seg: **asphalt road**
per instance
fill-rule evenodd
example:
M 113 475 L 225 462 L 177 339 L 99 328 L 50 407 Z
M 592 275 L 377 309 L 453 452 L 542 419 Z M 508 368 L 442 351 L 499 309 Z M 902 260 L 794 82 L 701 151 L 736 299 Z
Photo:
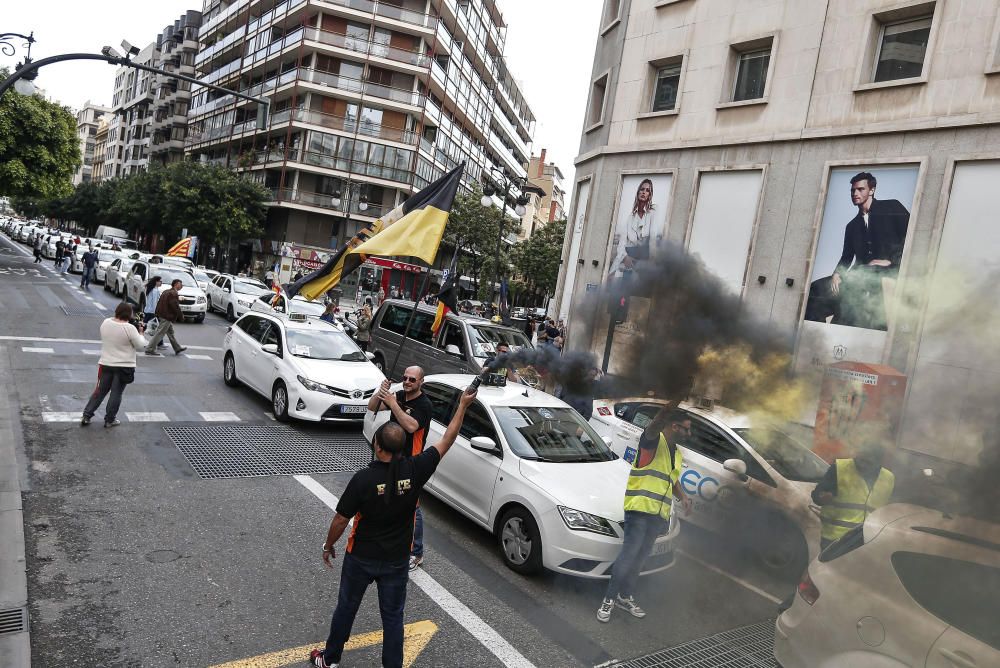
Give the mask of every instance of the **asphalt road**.
M 81 429 L 77 418 L 95 381 L 99 325 L 117 301 L 99 285 L 81 291 L 78 279 L 35 264 L 22 245 L 0 238 L 0 383 L 18 405 L 33 664 L 41 665 L 120 666 L 213 666 L 323 642 L 336 595 L 339 572 L 323 568 L 320 549 L 332 512 L 319 496 L 339 495 L 351 473 L 204 480 L 194 471 L 164 428 L 187 427 L 223 437 L 231 426 L 256 426 L 265 437 L 275 425 L 266 399 L 222 384 L 221 343 L 228 322 L 210 314 L 204 324 L 179 325 L 177 338 L 190 348 L 186 356 L 139 359 L 136 381 L 125 393 L 123 425 L 108 432 L 99 423 Z M 681 642 L 775 616 L 777 600 L 790 590 L 789 577 L 762 572 L 736 547 L 690 527 L 682 531 L 682 552 L 672 570 L 643 579 L 638 599 L 649 615 L 640 621 L 619 613 L 606 625 L 594 618 L 605 584 L 552 574 L 527 579 L 504 568 L 492 537 L 428 495 L 424 501 L 427 553 L 421 573 L 410 579 L 406 623 L 431 622 L 412 627 L 414 666 L 590 666 L 641 655 Z M 360 647 L 345 654 L 344 666 L 378 665 L 378 633 L 380 624 L 374 592 L 370 592 L 353 629 Z M 360 429 L 296 424 L 290 427 L 303 439 L 357 435 Z M 290 665 L 274 657 L 240 665 Z M 306 650 L 292 653 L 296 665 L 305 665 Z

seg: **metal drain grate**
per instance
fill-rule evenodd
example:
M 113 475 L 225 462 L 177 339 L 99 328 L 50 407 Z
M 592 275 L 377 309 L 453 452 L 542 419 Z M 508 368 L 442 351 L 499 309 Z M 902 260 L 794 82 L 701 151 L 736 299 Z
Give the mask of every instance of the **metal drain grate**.
M 26 608 L 14 608 L 0 610 L 0 636 L 8 635 L 27 631 L 27 612 Z
M 61 306 L 60 309 L 64 312 L 66 316 L 81 317 L 105 317 L 105 314 L 92 307 L 88 308 L 76 308 Z
M 210 426 L 165 426 L 164 430 L 198 475 L 204 479 L 242 478 L 280 475 L 313 474 L 356 471 L 371 462 L 371 450 L 361 433 L 312 435 L 299 432 L 287 426 L 271 425 L 214 425 Z
M 613 668 L 777 668 L 778 664 L 773 657 L 774 620 L 769 620 L 695 640 L 642 657 L 612 664 Z

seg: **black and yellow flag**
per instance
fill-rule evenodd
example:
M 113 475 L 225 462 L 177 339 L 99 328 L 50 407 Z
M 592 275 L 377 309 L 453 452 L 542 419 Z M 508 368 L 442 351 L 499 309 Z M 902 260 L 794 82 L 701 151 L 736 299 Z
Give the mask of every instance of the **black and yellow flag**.
M 423 260 L 429 265 L 433 264 L 465 166 L 463 162 L 369 226 L 363 229 L 332 256 L 323 266 L 284 288 L 290 299 L 298 294 L 309 300 L 314 300 L 336 286 L 344 276 L 355 270 L 370 256 L 412 256 Z

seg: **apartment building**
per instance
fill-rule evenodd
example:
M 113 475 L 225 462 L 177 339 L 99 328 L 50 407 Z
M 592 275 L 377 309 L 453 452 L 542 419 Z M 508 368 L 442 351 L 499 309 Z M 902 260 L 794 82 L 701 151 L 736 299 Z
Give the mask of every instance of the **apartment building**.
M 202 9 L 201 48 L 194 63 L 200 79 L 272 101 L 268 129 L 256 129 L 257 104 L 197 88 L 192 98 L 186 150 L 193 158 L 249 172 L 272 192 L 265 238 L 255 255 L 271 262 L 288 244 L 326 249 L 337 247 L 363 227 L 460 162 L 466 161 L 465 183 L 490 180 L 490 169 L 512 177 L 524 177 L 535 118 L 502 58 L 505 26 L 494 0 L 236 0 L 209 0 Z M 403 271 L 391 277 L 392 285 L 410 293 L 415 278 Z
M 166 164 L 184 159 L 184 141 L 187 130 L 187 120 L 192 84 L 163 74 L 155 74 L 153 81 L 153 98 L 149 123 L 150 138 L 149 143 L 149 162 L 155 164 Z M 170 73 L 193 76 L 195 72 L 194 61 L 199 49 L 198 34 L 202 19 L 201 12 L 192 10 L 187 12 L 164 30 L 158 38 L 159 49 L 155 61 L 157 67 Z
M 129 67 L 121 67 L 116 70 L 113 101 L 114 115 L 110 124 L 104 164 L 104 178 L 115 178 L 143 171 L 147 168 L 149 157 L 151 107 L 154 98 L 153 83 L 156 75 L 149 72 Z M 159 37 L 156 42 L 152 42 L 132 58 L 133 62 L 154 67 L 159 55 Z
M 91 181 L 93 176 L 93 167 L 95 160 L 95 145 L 98 125 L 103 116 L 111 111 L 108 107 L 94 104 L 88 100 L 80 111 L 76 113 L 77 123 L 77 133 L 80 144 L 82 162 L 74 176 L 73 185 Z
M 527 170 L 529 182 L 542 192 L 530 192 L 530 198 L 518 237 L 522 240 L 529 238 L 541 227 L 549 222 L 565 219 L 564 176 L 558 166 L 553 162 L 546 163 L 547 150 L 543 148 L 538 156 L 532 155 Z
M 107 158 L 107 144 L 112 113 L 109 113 L 102 116 L 98 121 L 96 132 L 94 138 L 94 155 L 92 169 L 92 181 L 97 182 L 104 179 L 105 169 L 105 162 Z
M 901 374 L 906 386 L 898 444 L 910 455 L 975 465 L 984 433 L 968 427 L 983 397 L 996 398 L 996 346 L 984 351 L 980 328 L 964 326 L 967 313 L 995 316 L 996 303 L 968 300 L 983 279 L 997 263 L 1000 240 L 992 199 L 1000 174 L 1000 7 L 992 1 L 834 0 L 605 0 L 576 172 L 570 233 L 565 243 L 557 313 L 564 318 L 587 290 L 624 275 L 629 246 L 644 245 L 653 255 L 662 239 L 684 245 L 741 298 L 746 310 L 795 341 L 795 368 L 824 374 L 836 362 L 887 365 Z M 574 307 L 574 321 L 595 320 L 600 334 L 591 341 L 570 333 L 570 346 L 603 352 L 609 317 L 605 308 L 588 313 Z M 610 367 L 654 304 L 636 302 L 615 332 Z M 859 308 L 855 288 L 867 279 L 868 305 Z M 830 285 L 851 279 L 856 287 L 840 294 Z

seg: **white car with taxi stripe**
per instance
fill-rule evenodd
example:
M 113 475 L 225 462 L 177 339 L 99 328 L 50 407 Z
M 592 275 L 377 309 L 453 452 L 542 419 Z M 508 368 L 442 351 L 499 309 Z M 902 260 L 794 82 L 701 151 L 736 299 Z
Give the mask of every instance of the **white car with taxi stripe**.
M 275 418 L 282 421 L 294 418 L 311 421 L 343 421 L 360 420 L 365 417 L 368 401 L 384 379 L 383 375 L 354 341 L 337 327 L 319 319 L 296 314 L 286 317 L 250 311 L 229 327 L 224 340 L 223 380 L 230 387 L 244 385 L 270 399 Z
M 585 578 L 608 578 L 624 537 L 624 494 L 631 466 L 615 454 L 587 422 L 566 403 L 550 395 L 519 384 L 483 386 L 467 412 L 460 435 L 427 484 L 427 491 L 496 536 L 501 558 L 510 569 L 526 575 L 545 569 Z M 442 438 L 461 392 L 472 383 L 473 375 L 445 374 L 427 376 L 422 388 L 433 406 L 433 417 L 425 444 L 432 445 Z M 665 533 L 657 538 L 645 565 L 644 575 L 672 567 L 679 523 L 674 515 Z M 370 441 L 376 429 L 389 419 L 388 409 L 366 415 L 363 432 Z
M 703 408 L 682 402 L 679 407 L 692 419 L 692 433 L 680 446 L 685 463 L 680 483 L 693 502 L 692 514 L 683 519 L 707 529 L 723 533 L 744 532 L 741 537 L 764 565 L 776 571 L 794 570 L 797 575 L 819 552 L 820 521 L 818 508 L 812 502 L 810 494 L 829 466 L 795 436 L 797 430 L 791 425 L 766 424 L 721 407 Z M 646 398 L 595 401 L 591 423 L 595 430 L 610 442 L 613 450 L 629 462 L 634 460 L 642 430 L 659 411 L 662 401 Z

